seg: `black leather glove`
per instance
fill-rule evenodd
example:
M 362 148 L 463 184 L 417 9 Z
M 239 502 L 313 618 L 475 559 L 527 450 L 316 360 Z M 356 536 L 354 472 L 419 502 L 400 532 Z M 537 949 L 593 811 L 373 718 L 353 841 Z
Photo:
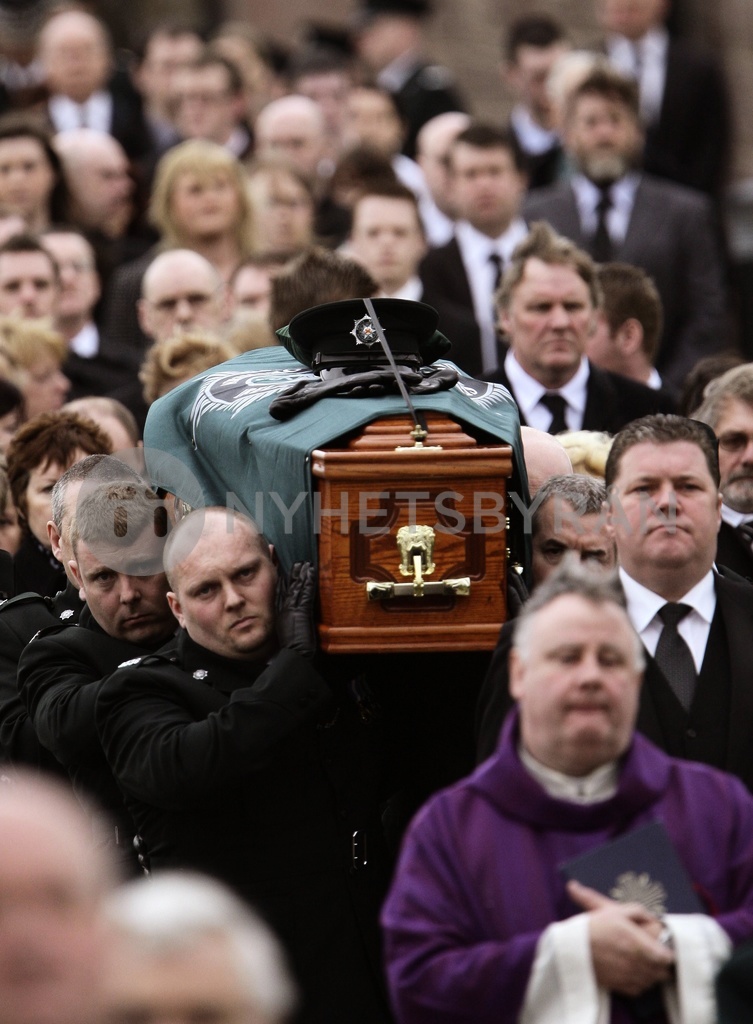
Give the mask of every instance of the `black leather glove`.
M 310 562 L 298 562 L 293 565 L 287 577 L 282 574 L 278 577 L 276 600 L 277 615 L 276 620 L 277 635 L 280 646 L 294 650 L 303 657 L 312 658 L 317 650 L 317 637 L 314 614 L 317 592 L 317 577 L 316 570 Z
M 380 367 L 372 370 L 334 376 L 325 380 L 300 380 L 277 396 L 269 405 L 269 414 L 280 421 L 287 420 L 303 409 L 326 397 L 346 397 L 351 398 L 372 397 L 396 392 L 400 389 L 390 368 Z M 458 373 L 447 365 L 413 370 L 407 367 L 399 367 L 399 373 L 409 392 L 415 394 L 424 394 L 452 388 L 458 380 Z

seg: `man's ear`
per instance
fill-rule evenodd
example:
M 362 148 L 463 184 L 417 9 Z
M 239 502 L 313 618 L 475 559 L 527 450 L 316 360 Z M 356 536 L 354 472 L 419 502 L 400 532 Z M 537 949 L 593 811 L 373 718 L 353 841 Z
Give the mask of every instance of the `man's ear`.
M 82 601 L 86 601 L 86 594 L 83 580 L 80 574 L 76 558 L 69 560 L 68 565 L 71 575 L 79 589 L 79 596 Z
M 631 356 L 640 350 L 643 343 L 644 334 L 642 326 L 636 318 L 631 317 L 624 321 L 615 334 L 614 339 L 620 353 L 624 356 Z
M 51 520 L 47 522 L 47 532 L 53 556 L 59 561 L 61 560 L 60 534 L 54 522 Z
M 170 609 L 177 620 L 181 628 L 185 628 L 185 621 L 182 612 L 180 602 L 176 594 L 172 591 L 168 591 L 166 596 Z
M 516 701 L 520 699 L 523 689 L 524 665 L 517 650 L 513 647 L 510 651 L 508 658 L 509 678 L 509 691 L 511 695 Z
M 139 324 L 143 332 L 151 338 L 153 337 L 149 303 L 143 298 L 140 298 L 137 302 L 137 312 Z

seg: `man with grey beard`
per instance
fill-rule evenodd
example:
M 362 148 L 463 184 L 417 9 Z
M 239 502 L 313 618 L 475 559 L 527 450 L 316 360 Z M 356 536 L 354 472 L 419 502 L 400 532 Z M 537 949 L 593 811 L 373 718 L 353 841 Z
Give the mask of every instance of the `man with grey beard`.
M 702 404 L 693 416 L 713 428 L 719 444 L 720 489 L 723 501 L 721 508 L 722 520 L 718 537 L 716 561 L 753 582 L 753 364 L 744 364 L 728 371 L 707 386 Z
M 570 181 L 535 191 L 526 201 L 523 212 L 528 223 L 543 219 L 589 252 L 597 262 L 621 261 L 643 268 L 655 282 L 663 304 L 665 323 L 655 365 L 668 386 L 676 390 L 699 358 L 725 348 L 725 303 L 721 253 L 710 200 L 699 193 L 640 171 L 644 141 L 636 82 L 601 66 L 592 72 L 574 89 L 565 103 L 564 148 L 576 172 Z

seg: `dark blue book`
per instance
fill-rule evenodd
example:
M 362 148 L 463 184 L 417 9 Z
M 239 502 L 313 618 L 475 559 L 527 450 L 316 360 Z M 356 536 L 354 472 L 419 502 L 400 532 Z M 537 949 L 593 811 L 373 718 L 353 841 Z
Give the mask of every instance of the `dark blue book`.
M 668 913 L 702 913 L 706 912 L 683 865 L 680 860 L 662 823 L 653 822 L 585 854 L 561 864 L 560 868 L 568 879 L 573 879 L 619 902 L 639 902 L 658 916 Z

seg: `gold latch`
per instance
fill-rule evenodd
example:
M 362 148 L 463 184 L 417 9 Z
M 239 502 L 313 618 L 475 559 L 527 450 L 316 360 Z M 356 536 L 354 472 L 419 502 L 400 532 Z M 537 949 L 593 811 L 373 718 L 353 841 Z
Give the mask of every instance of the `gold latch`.
M 456 596 L 469 596 L 471 581 L 469 577 L 427 582 L 423 578 L 434 572 L 433 552 L 435 537 L 435 531 L 429 526 L 415 524 L 399 528 L 397 535 L 397 544 L 401 557 L 399 568 L 401 575 L 413 578 L 411 583 L 370 582 L 366 585 L 368 600 L 380 600 L 397 597 L 411 597 L 416 598 L 452 594 Z

